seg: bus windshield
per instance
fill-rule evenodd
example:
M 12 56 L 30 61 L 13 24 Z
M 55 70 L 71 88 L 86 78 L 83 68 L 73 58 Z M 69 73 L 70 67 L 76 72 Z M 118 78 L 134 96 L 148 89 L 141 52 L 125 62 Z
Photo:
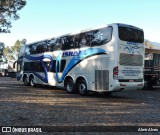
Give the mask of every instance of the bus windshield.
M 143 31 L 138 29 L 129 27 L 119 26 L 118 30 L 119 32 L 119 36 L 120 40 L 125 41 L 134 42 L 139 43 L 143 43 L 144 41 L 144 35 Z

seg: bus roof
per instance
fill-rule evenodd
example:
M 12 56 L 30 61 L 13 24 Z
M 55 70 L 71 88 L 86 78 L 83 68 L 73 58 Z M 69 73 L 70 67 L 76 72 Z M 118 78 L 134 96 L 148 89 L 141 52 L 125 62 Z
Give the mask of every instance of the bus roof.
M 121 23 L 114 23 L 117 24 L 119 26 L 120 26 L 124 27 L 122 26 L 126 27 L 127 26 L 133 28 L 138 29 L 143 31 L 144 30 L 140 28 L 132 25 Z
M 98 26 L 98 27 L 91 28 L 78 31 L 70 33 L 57 36 L 43 40 L 30 43 L 24 45 L 31 45 L 40 43 L 44 42 L 49 41 L 53 42 L 54 40 L 54 39 L 63 37 L 68 36 L 76 35 L 81 33 L 88 32 L 88 31 L 100 29 L 108 26 L 112 26 L 116 25 L 121 26 L 127 26 L 135 28 L 142 30 L 142 29 L 139 28 L 134 26 L 122 23 L 110 23 L 112 24 Z

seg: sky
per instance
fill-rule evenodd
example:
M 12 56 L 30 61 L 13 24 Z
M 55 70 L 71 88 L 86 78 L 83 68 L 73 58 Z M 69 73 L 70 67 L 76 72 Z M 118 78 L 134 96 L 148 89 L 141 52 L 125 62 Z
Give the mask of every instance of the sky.
M 154 42 L 160 42 L 160 0 L 27 0 L 27 5 L 23 9 L 19 11 L 20 19 L 12 23 L 11 33 L 0 33 L 0 42 L 2 42 L 7 46 L 12 46 L 18 40 L 26 39 L 28 43 L 46 39 L 56 36 L 74 32 L 80 31 L 85 29 L 92 28 L 113 23 L 123 23 L 133 25 L 143 29 L 144 31 L 145 39 L 148 39 Z

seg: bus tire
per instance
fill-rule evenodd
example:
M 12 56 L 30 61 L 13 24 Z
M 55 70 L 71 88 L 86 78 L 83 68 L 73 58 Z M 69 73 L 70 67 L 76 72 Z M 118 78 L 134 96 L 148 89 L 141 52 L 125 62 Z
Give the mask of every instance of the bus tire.
M 80 95 L 84 96 L 88 94 L 86 81 L 84 79 L 80 79 L 82 80 L 79 80 L 77 85 L 78 91 Z
M 70 78 L 66 80 L 65 83 L 65 88 L 68 94 L 69 93 L 70 94 L 75 93 L 74 83 L 73 79 Z
M 26 75 L 23 79 L 24 85 L 27 86 L 29 85 L 29 83 L 27 79 L 27 77 Z
M 34 82 L 34 77 L 32 75 L 30 78 L 30 82 L 29 82 L 32 87 L 35 87 L 36 85 L 35 80 Z

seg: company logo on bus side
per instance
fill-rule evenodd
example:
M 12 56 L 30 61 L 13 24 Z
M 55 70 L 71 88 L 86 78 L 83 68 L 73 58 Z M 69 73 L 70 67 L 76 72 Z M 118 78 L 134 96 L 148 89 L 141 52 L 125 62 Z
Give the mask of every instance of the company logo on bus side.
M 132 42 L 127 42 L 127 44 L 138 45 L 138 43 Z
M 76 56 L 87 55 L 87 51 L 86 50 L 82 50 L 80 51 L 71 51 L 63 52 L 62 57 L 72 56 Z

